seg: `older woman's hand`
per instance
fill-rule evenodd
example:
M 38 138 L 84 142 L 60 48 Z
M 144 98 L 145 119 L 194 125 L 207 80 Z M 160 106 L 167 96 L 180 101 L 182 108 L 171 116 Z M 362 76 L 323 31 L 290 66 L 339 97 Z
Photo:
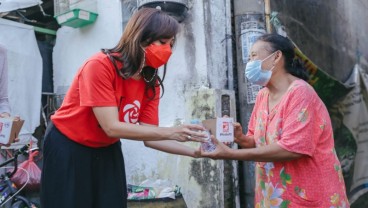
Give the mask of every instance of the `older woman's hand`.
M 232 149 L 230 148 L 226 145 L 221 142 L 220 142 L 212 135 L 211 134 L 211 139 L 214 144 L 216 145 L 216 149 L 215 150 L 211 152 L 207 152 L 205 151 L 200 147 L 199 151 L 200 157 L 205 157 L 213 159 L 229 159 L 231 154 Z
M 234 122 L 233 127 L 234 125 L 234 142 L 238 144 L 240 146 L 244 148 L 250 148 L 255 147 L 254 137 L 252 136 L 246 136 L 243 132 L 241 124 L 237 122 Z
M 241 124 L 237 122 L 235 122 L 233 123 L 234 129 L 234 142 L 239 144 L 240 142 L 241 144 L 241 140 L 243 136 L 243 133 Z

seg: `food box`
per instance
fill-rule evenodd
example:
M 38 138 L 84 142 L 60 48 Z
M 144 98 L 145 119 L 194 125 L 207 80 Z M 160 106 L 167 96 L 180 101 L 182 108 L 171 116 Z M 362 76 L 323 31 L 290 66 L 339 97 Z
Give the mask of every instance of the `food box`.
M 224 117 L 222 118 L 211 119 L 203 120 L 202 122 L 203 126 L 210 131 L 211 135 L 214 135 L 216 139 L 220 141 L 221 142 L 233 142 L 234 140 L 234 129 L 233 125 L 234 119 L 229 117 Z
M 24 122 L 24 120 L 19 119 L 15 119 L 11 117 L 7 118 L 0 118 L 0 143 L 5 145 L 8 144 L 13 143 L 16 138 L 18 138 L 19 134 Z

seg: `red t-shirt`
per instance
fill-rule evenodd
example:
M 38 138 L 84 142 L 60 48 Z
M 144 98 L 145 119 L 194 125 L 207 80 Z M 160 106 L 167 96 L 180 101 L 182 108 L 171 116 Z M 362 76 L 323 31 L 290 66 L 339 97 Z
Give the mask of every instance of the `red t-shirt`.
M 112 138 L 108 137 L 99 124 L 93 112 L 92 107 L 111 106 L 115 106 L 119 108 L 119 120 L 128 123 L 133 123 L 142 122 L 154 125 L 158 125 L 158 111 L 160 88 L 156 86 L 156 99 L 150 100 L 145 94 L 145 90 L 146 84 L 144 80 L 124 79 L 118 75 L 110 59 L 104 54 L 100 52 L 89 58 L 79 70 L 72 83 L 65 97 L 62 105 L 51 118 L 52 122 L 62 133 L 70 139 L 85 146 L 94 147 L 105 147 L 117 142 L 120 138 Z

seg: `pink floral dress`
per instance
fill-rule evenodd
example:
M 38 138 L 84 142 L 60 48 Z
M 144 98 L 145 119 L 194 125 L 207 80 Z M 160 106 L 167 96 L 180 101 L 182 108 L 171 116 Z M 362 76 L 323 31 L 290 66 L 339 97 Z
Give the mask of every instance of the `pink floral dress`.
M 327 109 L 314 90 L 309 84 L 302 80 L 296 80 L 291 85 L 279 103 L 269 112 L 268 109 L 268 96 L 269 92 L 267 88 L 263 88 L 259 93 L 257 97 L 256 102 L 250 121 L 247 135 L 253 135 L 256 143 L 256 147 L 265 146 L 274 143 L 291 152 L 303 154 L 304 156 L 298 159 L 284 162 L 256 162 L 255 208 L 273 208 L 284 207 L 301 208 L 305 207 L 316 208 L 340 208 L 349 207 L 341 167 L 334 148 L 334 143 L 333 132 L 329 115 Z

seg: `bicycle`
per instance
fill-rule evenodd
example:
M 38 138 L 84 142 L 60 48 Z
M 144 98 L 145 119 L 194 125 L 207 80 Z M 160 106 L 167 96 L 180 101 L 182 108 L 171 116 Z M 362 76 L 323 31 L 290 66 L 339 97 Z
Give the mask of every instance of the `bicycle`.
M 13 162 L 14 166 L 12 171 L 5 171 L 7 172 L 1 174 L 0 177 L 0 207 L 2 207 L 9 204 L 6 203 L 10 202 L 10 208 L 39 208 L 40 206 L 33 202 L 32 202 L 25 197 L 20 195 L 20 191 L 24 188 L 26 184 L 24 185 L 19 189 L 14 184 L 11 179 L 14 174 L 18 171 L 18 162 L 17 160 L 19 155 L 24 155 L 32 153 L 32 151 L 36 151 L 38 149 L 33 149 L 29 150 L 29 145 L 25 145 L 25 146 L 15 151 L 13 157 L 0 164 L 0 167 L 4 167 L 4 166 Z

